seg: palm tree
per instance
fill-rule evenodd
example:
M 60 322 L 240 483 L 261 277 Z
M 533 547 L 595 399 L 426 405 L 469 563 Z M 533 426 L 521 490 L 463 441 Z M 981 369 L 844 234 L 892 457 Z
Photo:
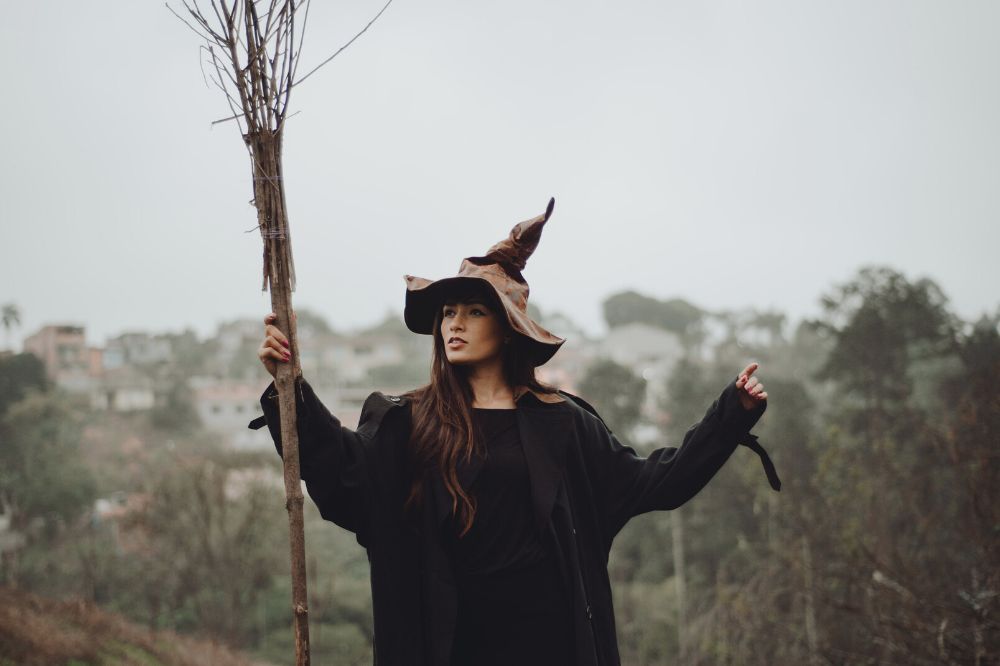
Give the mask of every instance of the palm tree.
M 0 311 L 0 320 L 5 331 L 5 346 L 10 348 L 10 332 L 13 327 L 21 325 L 20 315 L 20 311 L 17 305 L 13 303 L 8 303 L 3 305 Z

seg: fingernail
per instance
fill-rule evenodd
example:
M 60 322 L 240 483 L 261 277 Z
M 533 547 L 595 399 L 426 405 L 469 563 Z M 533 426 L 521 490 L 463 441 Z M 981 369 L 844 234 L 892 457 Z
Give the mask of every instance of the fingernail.
M 289 347 L 289 344 L 287 340 L 283 340 L 282 342 L 285 347 Z

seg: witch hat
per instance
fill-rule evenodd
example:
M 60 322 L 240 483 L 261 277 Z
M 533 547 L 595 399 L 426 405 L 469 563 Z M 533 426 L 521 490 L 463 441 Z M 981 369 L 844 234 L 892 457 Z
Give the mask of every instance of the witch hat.
M 533 363 L 536 367 L 548 361 L 566 340 L 549 332 L 531 318 L 527 313 L 528 285 L 522 274 L 527 261 L 538 245 L 543 227 L 554 209 L 554 197 L 543 214 L 515 225 L 508 237 L 491 247 L 484 256 L 465 257 L 456 276 L 433 281 L 405 274 L 407 289 L 403 320 L 411 331 L 422 334 L 433 334 L 435 315 L 449 293 L 457 289 L 483 283 L 489 286 L 504 309 L 511 328 L 526 339 Z

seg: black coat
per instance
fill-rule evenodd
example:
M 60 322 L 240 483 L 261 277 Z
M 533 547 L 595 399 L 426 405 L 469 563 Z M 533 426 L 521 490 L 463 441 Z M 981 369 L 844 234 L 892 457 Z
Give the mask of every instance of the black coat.
M 566 590 L 572 601 L 576 662 L 582 666 L 620 665 L 607 563 L 612 540 L 630 518 L 648 511 L 675 509 L 696 495 L 717 472 L 741 442 L 759 453 L 773 488 L 781 487 L 768 456 L 749 432 L 766 408 L 766 403 L 749 412 L 740 406 L 734 379 L 684 438 L 680 448 L 663 447 L 642 458 L 616 438 L 588 403 L 562 391 L 563 401 L 549 404 L 527 391 L 516 400 L 518 423 L 528 469 L 536 524 L 558 557 Z M 369 556 L 373 602 L 375 663 L 381 666 L 448 666 L 457 610 L 455 581 L 437 529 L 451 512 L 450 498 L 437 474 L 428 478 L 429 501 L 407 518 L 401 508 L 409 487 L 407 444 L 410 425 L 409 399 L 375 392 L 366 399 L 357 430 L 346 428 L 324 406 L 304 379 L 296 390 L 301 476 L 323 517 L 354 533 Z M 280 455 L 281 447 L 277 393 L 272 382 L 260 399 L 264 415 L 250 423 L 252 429 L 267 424 Z M 457 470 L 463 487 L 467 487 L 481 466 L 477 458 Z

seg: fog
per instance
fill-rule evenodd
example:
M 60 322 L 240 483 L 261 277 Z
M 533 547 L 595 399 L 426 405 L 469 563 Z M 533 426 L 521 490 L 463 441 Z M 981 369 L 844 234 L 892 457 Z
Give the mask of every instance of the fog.
M 552 195 L 556 211 L 525 273 L 536 305 L 565 313 L 591 332 L 602 333 L 601 299 L 628 288 L 657 298 L 683 297 L 704 308 L 776 308 L 796 318 L 817 313 L 820 293 L 872 262 L 938 281 L 960 315 L 972 319 L 997 304 L 1000 186 L 1000 42 L 994 38 L 1000 7 L 995 3 L 884 2 L 634 3 L 518 2 L 490 5 L 396 0 L 364 36 L 294 92 L 285 142 L 285 170 L 298 282 L 295 305 L 317 310 L 339 329 L 363 326 L 402 310 L 405 272 L 433 279 L 455 274 L 463 257 L 482 253 L 518 222 L 541 212 Z M 199 39 L 159 3 L 69 3 L 9 3 L 0 30 L 6 102 L 0 109 L 0 226 L 0 302 L 18 304 L 22 321 L 14 341 L 49 323 L 82 323 L 92 344 L 125 330 L 195 330 L 205 336 L 223 319 L 270 312 L 269 295 L 261 292 L 261 238 L 254 228 L 248 156 L 234 123 L 210 124 L 229 113 L 221 94 L 203 82 Z M 380 2 L 316 3 L 309 17 L 303 68 L 321 61 L 354 35 L 381 8 Z

